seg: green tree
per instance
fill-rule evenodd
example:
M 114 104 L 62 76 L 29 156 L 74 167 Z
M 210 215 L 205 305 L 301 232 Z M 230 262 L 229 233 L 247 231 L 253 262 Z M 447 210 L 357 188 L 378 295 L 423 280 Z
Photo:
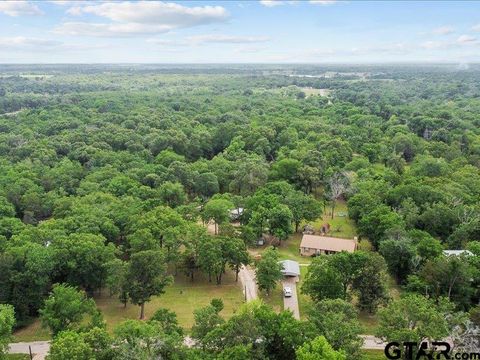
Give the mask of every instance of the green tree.
M 95 302 L 91 299 L 87 298 L 85 293 L 78 290 L 71 286 L 62 284 L 55 284 L 48 299 L 45 300 L 45 305 L 40 311 L 40 316 L 43 326 L 48 327 L 55 337 L 59 332 L 66 330 L 76 330 L 87 327 L 102 326 L 104 325 L 99 311 L 96 307 Z
M 145 303 L 149 301 L 152 296 L 157 296 L 164 293 L 164 288 L 172 282 L 172 278 L 166 274 L 167 266 L 165 260 L 165 255 L 160 251 L 149 250 L 145 251 L 141 251 L 132 255 L 129 262 L 126 274 L 127 292 L 132 303 L 140 306 L 140 319 L 144 319 L 145 315 Z
M 463 256 L 442 256 L 426 262 L 418 274 L 425 284 L 429 295 L 436 299 L 444 297 L 462 306 L 469 307 L 470 299 L 474 292 L 473 283 L 472 283 L 474 271 L 468 260 L 468 256 Z M 418 289 L 423 292 L 426 289 Z
M 386 307 L 378 312 L 379 322 L 375 335 L 389 342 L 401 339 L 403 342 L 410 341 L 420 343 L 421 341 L 443 339 L 448 335 L 449 331 L 447 319 L 446 315 L 452 311 L 452 306 L 448 302 L 442 301 L 437 305 L 435 301 L 424 297 L 420 295 L 411 294 L 394 301 Z
M 299 227 L 302 221 L 314 221 L 318 219 L 322 214 L 322 207 L 320 203 L 311 196 L 305 195 L 300 192 L 292 192 L 286 199 L 286 204 L 292 212 L 292 219 L 295 225 L 295 232 L 299 232 Z
M 392 239 L 381 241 L 379 251 L 387 263 L 390 273 L 394 276 L 398 283 L 404 283 L 407 277 L 413 270 L 415 254 L 415 248 L 410 240 L 405 239 L 396 240 Z
M 195 322 L 192 328 L 192 337 L 201 341 L 204 339 L 207 334 L 218 326 L 224 323 L 223 318 L 218 314 L 222 309 L 217 306 L 214 306 L 214 303 L 212 299 L 212 303 L 202 308 L 198 309 L 194 311 L 194 318 Z
M 12 338 L 12 334 L 13 328 L 15 324 L 15 315 L 13 306 L 10 305 L 0 304 L 0 358 L 3 359 L 7 352 L 9 344 Z
M 47 360 L 61 360 L 65 359 L 82 360 L 89 360 L 94 359 L 94 353 L 88 344 L 84 340 L 82 334 L 71 330 L 59 332 L 52 342 Z
M 142 360 L 157 359 L 180 359 L 185 358 L 183 342 L 183 336 L 177 333 L 167 334 L 163 331 L 161 323 L 154 321 L 127 320 L 117 326 L 114 330 L 114 337 L 115 359 L 137 359 Z
M 112 347 L 112 339 L 105 329 L 98 328 L 94 328 L 86 332 L 77 332 L 70 330 L 60 332 L 52 341 L 49 353 L 47 357 L 48 360 L 61 360 L 66 359 L 85 360 L 89 360 L 93 359 L 98 360 L 114 360 L 114 350 Z
M 105 264 L 107 271 L 106 285 L 109 289 L 111 295 L 117 295 L 119 299 L 124 305 L 125 308 L 127 306 L 128 298 L 126 276 L 128 265 L 128 263 L 123 261 L 119 259 L 115 259 Z
M 342 277 L 339 271 L 331 266 L 329 257 L 316 257 L 309 266 L 302 288 L 302 292 L 311 296 L 316 301 L 320 301 L 326 299 L 334 299 L 338 298 L 342 299 L 346 299 L 346 291 L 348 283 L 342 283 Z
M 346 358 L 345 354 L 340 351 L 335 351 L 332 347 L 327 341 L 324 336 L 317 336 L 314 340 L 307 342 L 301 346 L 296 350 L 296 359 L 299 360 L 345 360 Z
M 262 257 L 259 261 L 256 267 L 256 277 L 258 286 L 260 290 L 265 291 L 268 296 L 276 286 L 278 281 L 283 277 L 282 272 L 282 266 L 279 262 L 278 254 L 275 249 L 270 247 L 262 253 Z
M 235 280 L 238 281 L 238 275 L 242 266 L 250 263 L 251 259 L 244 241 L 238 238 L 223 238 L 222 246 L 223 248 L 223 255 L 225 260 L 228 264 L 235 272 Z
M 175 183 L 166 181 L 168 182 L 163 183 L 159 188 L 159 195 L 162 203 L 170 207 L 174 208 L 179 206 L 185 203 L 186 199 L 186 195 L 183 186 L 179 183 Z
M 113 244 L 105 245 L 105 240 L 102 236 L 90 234 L 71 234 L 70 236 L 55 239 L 50 246 L 53 255 L 54 269 L 54 281 L 59 282 L 64 282 L 76 286 L 81 287 L 91 294 L 95 290 L 100 289 L 104 284 L 107 276 L 105 264 L 114 258 L 115 249 Z
M 219 234 L 218 233 L 218 225 L 226 222 L 229 220 L 230 212 L 234 207 L 233 203 L 228 200 L 224 199 L 212 199 L 207 202 L 204 208 L 202 214 L 202 218 L 205 222 L 209 222 L 212 219 L 215 223 L 215 235 Z
M 358 359 L 361 355 L 360 351 L 363 344 L 363 340 L 360 336 L 362 329 L 358 320 L 358 315 L 352 304 L 340 299 L 329 299 L 314 303 L 307 311 L 308 320 L 315 328 L 317 333 L 322 334 L 334 349 L 344 351 L 348 359 Z
M 215 278 L 218 285 L 221 284 L 221 280 L 225 265 L 225 259 L 224 261 L 221 239 L 212 236 L 208 236 L 199 244 L 198 249 L 198 264 L 201 269 L 209 275 L 209 281 L 211 281 L 213 275 Z
M 164 308 L 159 308 L 161 309 L 157 309 L 153 316 L 149 320 L 150 322 L 154 321 L 158 323 L 166 334 L 171 334 L 176 333 L 183 336 L 183 331 L 182 327 L 178 323 L 177 316 L 175 312 L 169 310 Z

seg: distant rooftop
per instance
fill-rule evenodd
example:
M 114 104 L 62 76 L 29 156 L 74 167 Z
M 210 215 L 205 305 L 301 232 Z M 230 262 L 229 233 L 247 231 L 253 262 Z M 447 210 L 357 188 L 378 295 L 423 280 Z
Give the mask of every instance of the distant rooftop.
M 283 265 L 283 269 L 282 271 L 283 275 L 288 276 L 299 276 L 300 274 L 300 270 L 299 263 L 295 261 L 291 260 L 284 260 L 279 262 L 279 263 Z
M 347 239 L 315 235 L 304 234 L 300 246 L 302 248 L 306 248 L 338 252 L 345 251 L 350 252 L 354 252 L 356 248 L 356 241 L 352 239 Z
M 467 250 L 444 250 L 443 253 L 444 255 L 449 256 L 455 256 L 466 255 L 470 256 L 474 254 L 471 251 Z

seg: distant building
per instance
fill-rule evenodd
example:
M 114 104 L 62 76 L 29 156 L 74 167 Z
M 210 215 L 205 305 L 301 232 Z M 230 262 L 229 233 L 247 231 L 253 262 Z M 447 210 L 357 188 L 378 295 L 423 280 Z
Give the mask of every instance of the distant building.
M 289 260 L 284 260 L 279 262 L 283 267 L 282 274 L 285 276 L 300 276 L 300 270 L 299 263 L 295 261 Z
M 470 256 L 474 254 L 471 251 L 467 250 L 444 250 L 443 253 L 446 256 L 458 256 L 465 255 Z
M 244 210 L 243 208 L 238 208 L 230 210 L 230 218 L 232 221 L 236 221 L 240 219 L 240 218 L 243 214 Z
M 324 236 L 304 234 L 300 246 L 300 254 L 303 256 L 312 256 L 324 254 L 331 254 L 343 251 L 349 252 L 351 253 L 355 251 L 357 247 L 357 243 L 356 238 L 352 239 L 346 239 Z

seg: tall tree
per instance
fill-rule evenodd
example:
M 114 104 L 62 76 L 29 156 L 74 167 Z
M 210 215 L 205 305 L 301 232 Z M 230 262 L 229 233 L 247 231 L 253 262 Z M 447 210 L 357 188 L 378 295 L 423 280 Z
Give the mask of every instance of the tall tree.
M 358 359 L 361 355 L 360 350 L 363 344 L 363 339 L 359 336 L 362 331 L 360 324 L 358 320 L 358 315 L 352 304 L 340 299 L 329 299 L 320 301 L 312 305 L 307 311 L 308 320 L 315 328 L 317 333 L 322 334 L 332 346 L 335 350 L 343 350 L 349 359 Z
M 233 203 L 228 200 L 219 198 L 221 199 L 212 199 L 208 201 L 203 210 L 202 215 L 202 219 L 206 222 L 213 220 L 215 224 L 215 235 L 219 234 L 218 233 L 218 225 L 226 222 L 229 220 L 230 212 L 234 207 Z
M 349 189 L 350 183 L 349 179 L 346 174 L 339 172 L 335 172 L 330 178 L 328 182 L 328 190 L 327 194 L 328 198 L 331 202 L 331 218 L 334 219 L 334 214 L 336 203 L 340 197 L 344 195 Z
M 141 251 L 132 255 L 129 262 L 126 275 L 127 283 L 127 289 L 129 297 L 132 303 L 140 306 L 140 319 L 144 319 L 145 315 L 145 303 L 150 301 L 151 297 L 160 295 L 165 292 L 165 287 L 172 282 L 172 278 L 166 274 L 167 266 L 164 253 L 160 251 L 150 250 Z
M 262 253 L 262 257 L 259 261 L 256 267 L 256 277 L 258 286 L 260 290 L 265 291 L 268 296 L 276 286 L 278 281 L 283 277 L 282 272 L 282 266 L 279 262 L 278 254 L 276 250 L 270 247 Z
M 376 331 L 377 336 L 389 342 L 400 339 L 404 342 L 411 341 L 418 343 L 429 340 L 436 340 L 445 338 L 449 333 L 449 325 L 446 315 L 452 312 L 453 308 L 449 302 L 442 301 L 437 305 L 435 301 L 419 295 L 410 294 L 400 299 L 394 301 L 384 308 L 379 311 L 379 325 Z
M 40 311 L 40 316 L 43 326 L 50 328 L 54 337 L 61 331 L 68 330 L 76 330 L 86 326 L 89 327 L 104 326 L 101 314 L 97 308 L 93 299 L 87 298 L 85 293 L 74 288 L 68 285 L 56 284 L 53 288 L 51 293 L 44 306 Z
M 15 323 L 15 319 L 14 308 L 10 305 L 0 304 L 0 358 L 2 358 L 7 354 L 8 346 L 12 338 L 13 327 Z
M 329 344 L 324 336 L 320 336 L 310 341 L 305 343 L 296 350 L 296 359 L 299 360 L 345 360 L 346 358 L 345 354 L 340 351 L 335 351 L 330 344 Z

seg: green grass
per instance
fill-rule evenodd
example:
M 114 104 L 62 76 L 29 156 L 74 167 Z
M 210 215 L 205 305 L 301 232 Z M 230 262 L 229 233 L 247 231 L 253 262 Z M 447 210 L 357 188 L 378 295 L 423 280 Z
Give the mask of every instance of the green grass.
M 283 310 L 283 295 L 282 286 L 281 284 L 277 284 L 276 288 L 267 296 L 265 293 L 261 292 L 259 293 L 259 297 L 267 304 L 273 308 L 276 312 Z
M 239 307 L 244 301 L 241 285 L 235 282 L 235 274 L 229 270 L 222 281 L 222 285 L 218 286 L 213 282 L 209 283 L 206 277 L 198 273 L 193 283 L 182 275 L 177 276 L 174 283 L 166 288 L 166 293 L 152 299 L 145 307 L 146 317 L 151 317 L 158 308 L 163 307 L 171 310 L 176 313 L 180 325 L 188 331 L 194 323 L 193 310 L 208 305 L 213 298 L 219 298 L 223 300 L 225 306 L 220 315 L 229 318 Z M 107 323 L 107 330 L 112 331 L 115 326 L 126 319 L 135 319 L 139 317 L 140 307 L 130 304 L 125 308 L 116 297 L 109 297 L 106 290 L 103 296 L 94 298 Z M 51 338 L 48 330 L 41 327 L 40 321 L 37 319 L 29 325 L 20 329 L 14 333 L 14 342 L 46 340 Z
M 334 212 L 334 219 L 331 218 L 331 208 L 327 207 L 325 212 L 322 217 L 318 219 L 315 222 L 311 223 L 317 232 L 325 222 L 330 224 L 330 231 L 328 235 L 333 237 L 337 237 L 351 239 L 357 235 L 356 227 L 354 221 L 348 217 L 348 211 L 346 203 L 343 201 L 337 201 L 337 203 Z M 337 216 L 342 213 L 346 216 Z
M 302 319 L 306 319 L 306 309 L 311 300 L 310 296 L 307 295 L 302 293 L 301 288 L 307 272 L 309 267 L 305 266 L 301 266 L 300 269 L 300 273 L 301 273 L 299 281 L 297 284 L 297 290 L 299 307 L 300 317 Z
M 284 260 L 287 259 L 298 261 L 300 263 L 310 263 L 312 259 L 311 257 L 305 257 L 300 255 L 299 251 L 302 235 L 303 234 L 297 233 L 292 235 L 286 240 L 281 242 L 280 246 L 277 249 L 280 259 Z
M 373 335 L 378 325 L 378 319 L 376 315 L 374 314 L 370 314 L 367 312 L 360 312 L 359 315 L 359 321 L 363 328 L 363 333 L 369 335 Z
M 369 349 L 365 349 L 361 352 L 365 355 L 365 359 L 368 360 L 383 360 L 387 359 L 385 355 L 383 350 Z
M 41 323 L 39 319 L 36 319 L 26 326 L 21 328 L 14 332 L 13 342 L 26 342 L 44 340 L 50 340 L 51 336 L 49 330 L 45 328 L 42 328 Z
M 7 354 L 5 359 L 8 360 L 26 360 L 30 359 L 29 355 L 27 354 Z
M 221 315 L 228 319 L 238 308 L 244 301 L 243 295 L 240 282 L 236 283 L 232 272 L 227 272 L 222 281 L 222 285 L 218 286 L 213 283 L 209 283 L 207 279 L 198 273 L 193 283 L 184 276 L 180 275 L 175 278 L 175 282 L 166 288 L 166 293 L 158 297 L 154 297 L 145 307 L 146 318 L 152 316 L 157 309 L 163 307 L 171 310 L 176 313 L 180 325 L 188 331 L 193 324 L 194 320 L 193 315 L 194 310 L 208 305 L 213 298 L 219 298 L 223 300 L 225 306 Z M 114 297 L 103 296 L 96 299 L 97 305 L 102 312 L 107 323 L 107 329 L 112 330 L 119 323 L 128 319 L 138 319 L 140 308 L 129 303 L 126 308 Z

